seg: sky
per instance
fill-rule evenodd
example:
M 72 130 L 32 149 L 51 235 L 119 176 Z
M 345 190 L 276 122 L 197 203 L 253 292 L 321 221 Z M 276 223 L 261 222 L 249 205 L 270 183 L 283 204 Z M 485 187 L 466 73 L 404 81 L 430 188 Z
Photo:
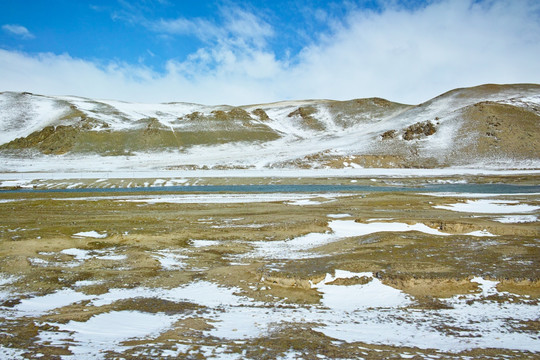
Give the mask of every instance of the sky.
M 69 95 L 140 102 L 186 102 L 240 105 L 296 99 L 325 99 L 346 100 L 355 98 L 380 97 L 401 103 L 418 104 L 449 90 L 488 83 L 540 83 L 540 0 L 358 0 L 336 1 L 308 0 L 289 1 L 281 0 L 238 1 L 230 0 L 77 0 L 0 0 L 0 91 L 25 91 L 47 95 Z

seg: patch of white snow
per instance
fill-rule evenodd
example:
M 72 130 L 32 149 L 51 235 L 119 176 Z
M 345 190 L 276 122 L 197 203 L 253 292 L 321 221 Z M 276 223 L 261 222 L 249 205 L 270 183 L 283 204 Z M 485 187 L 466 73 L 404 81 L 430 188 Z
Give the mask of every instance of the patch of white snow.
M 88 231 L 84 232 L 81 232 L 73 234 L 73 237 L 81 237 L 100 238 L 105 238 L 108 236 L 106 232 L 102 233 L 98 233 L 97 231 Z
M 465 202 L 460 202 L 455 204 L 434 206 L 434 208 L 459 212 L 478 213 L 501 214 L 524 213 L 535 211 L 540 209 L 540 206 L 536 206 L 525 204 L 521 204 L 516 200 L 483 200 L 468 200 Z

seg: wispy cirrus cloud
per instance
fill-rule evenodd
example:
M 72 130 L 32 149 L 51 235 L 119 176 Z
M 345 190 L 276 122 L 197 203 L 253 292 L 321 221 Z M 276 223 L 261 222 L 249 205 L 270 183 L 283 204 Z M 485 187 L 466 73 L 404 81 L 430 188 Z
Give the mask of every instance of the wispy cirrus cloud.
M 236 7 L 227 6 L 219 8 L 219 19 L 215 21 L 201 18 L 186 18 L 162 19 L 146 22 L 145 26 L 159 34 L 166 34 L 172 36 L 193 36 L 202 41 L 202 45 L 198 50 L 182 60 L 171 59 L 167 63 L 168 72 L 180 74 L 191 80 L 199 78 L 204 74 L 213 79 L 226 78 L 233 80 L 239 78 L 258 80 L 275 76 L 283 70 L 284 63 L 276 59 L 275 53 L 268 47 L 268 41 L 276 35 L 274 28 L 267 22 L 250 11 Z
M 24 39 L 30 39 L 35 38 L 35 34 L 34 36 L 26 27 L 20 25 L 14 24 L 5 24 L 2 26 L 2 30 L 12 35 L 14 35 L 20 37 Z
M 151 30 L 157 33 L 161 33 L 171 35 L 186 35 L 195 36 L 204 41 L 219 37 L 223 32 L 220 28 L 208 20 L 199 18 L 192 19 L 182 18 L 176 18 L 174 19 L 162 19 L 151 21 L 146 21 L 145 25 Z
M 256 16 L 253 12 L 234 6 L 228 6 L 219 8 L 219 21 L 214 21 L 202 18 L 190 18 L 180 17 L 169 19 L 145 20 L 141 23 L 153 32 L 171 35 L 187 35 L 194 36 L 206 43 L 233 44 L 242 44 L 261 48 L 267 45 L 267 39 L 275 35 L 273 27 L 263 19 Z

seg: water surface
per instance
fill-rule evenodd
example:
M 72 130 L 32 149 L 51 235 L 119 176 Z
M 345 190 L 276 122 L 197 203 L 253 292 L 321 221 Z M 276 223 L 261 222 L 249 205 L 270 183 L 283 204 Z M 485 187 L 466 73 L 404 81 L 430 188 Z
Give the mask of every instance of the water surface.
M 21 189 L 0 191 L 0 193 L 154 193 L 158 192 L 177 193 L 318 193 L 341 192 L 440 192 L 494 194 L 540 193 L 540 186 L 536 185 L 485 184 L 429 184 L 421 186 L 388 186 L 366 185 L 332 185 L 304 184 L 242 185 L 189 185 L 149 187 L 114 188 L 85 188 L 63 189 Z

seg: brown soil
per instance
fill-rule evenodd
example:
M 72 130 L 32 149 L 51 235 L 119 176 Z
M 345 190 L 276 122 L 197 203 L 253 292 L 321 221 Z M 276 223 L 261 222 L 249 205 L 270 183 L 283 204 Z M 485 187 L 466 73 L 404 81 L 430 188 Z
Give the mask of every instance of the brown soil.
M 18 277 L 9 288 L 22 296 L 2 303 L 5 308 L 13 307 L 25 297 L 49 294 L 61 289 L 72 288 L 80 280 L 95 281 L 77 289 L 86 294 L 103 294 L 113 288 L 173 288 L 200 280 L 238 289 L 237 294 L 274 306 L 301 306 L 320 303 L 321 294 L 310 286 L 338 269 L 356 272 L 370 272 L 384 283 L 410 295 L 415 303 L 410 307 L 416 311 L 445 309 L 444 298 L 478 292 L 478 285 L 470 281 L 473 276 L 499 280 L 498 289 L 516 295 L 498 296 L 494 302 L 540 301 L 540 273 L 537 223 L 503 224 L 492 220 L 498 216 L 469 214 L 436 209 L 433 206 L 459 202 L 462 198 L 429 196 L 410 193 L 362 193 L 330 199 L 319 198 L 319 205 L 297 206 L 282 202 L 234 204 L 148 204 L 119 201 L 112 196 L 129 196 L 129 193 L 106 193 L 100 198 L 84 200 L 79 198 L 97 194 L 9 194 L 0 192 L 0 199 L 18 201 L 0 203 L 0 273 Z M 110 357 L 141 358 L 137 353 L 149 347 L 167 349 L 173 344 L 192 345 L 192 359 L 202 354 L 203 346 L 214 346 L 217 340 L 231 351 L 247 358 L 276 358 L 290 349 L 301 351 L 308 360 L 321 353 L 329 357 L 381 359 L 395 357 L 405 353 L 424 357 L 435 352 L 407 347 L 337 342 L 315 330 L 319 324 L 297 323 L 289 324 L 263 336 L 242 343 L 206 337 L 201 332 L 212 328 L 212 323 L 205 319 L 205 308 L 193 303 L 174 302 L 161 299 L 131 298 L 100 307 L 81 302 L 64 307 L 38 318 L 3 319 L 2 331 L 7 335 L 0 337 L 0 345 L 25 349 L 32 356 L 40 352 L 51 358 L 69 352 L 68 348 L 51 345 L 36 345 L 36 336 L 46 328 L 40 324 L 87 320 L 95 315 L 111 311 L 136 311 L 181 314 L 188 316 L 153 340 L 137 340 L 130 343 L 134 348 Z M 257 243 L 290 239 L 313 232 L 323 233 L 329 230 L 329 214 L 349 214 L 348 220 L 389 222 L 422 223 L 453 235 L 439 236 L 415 232 L 383 232 L 347 238 L 312 249 L 313 256 L 300 259 L 273 259 L 246 257 Z M 166 249 L 184 254 L 182 270 L 166 270 L 162 268 L 157 251 Z M 529 353 L 487 349 L 476 349 L 459 355 L 481 357 L 509 355 L 532 359 Z M 78 263 L 74 257 L 60 252 L 72 248 L 84 249 L 97 256 Z M 373 280 L 369 276 L 335 280 L 332 285 L 361 285 Z M 519 199 L 522 203 L 539 204 L 538 195 L 508 195 L 496 199 Z M 75 238 L 72 234 L 91 230 L 109 234 L 105 239 Z M 499 236 L 493 238 L 472 237 L 463 233 L 485 229 Z M 121 262 L 97 258 L 104 252 L 126 255 Z M 278 179 L 228 179 L 234 183 L 269 183 Z M 350 183 L 350 179 L 309 179 L 310 183 Z M 536 178 L 510 177 L 504 181 L 520 183 L 538 183 Z M 536 331 L 539 323 L 532 321 L 516 325 L 524 331 Z M 218 240 L 217 244 L 195 248 L 192 240 Z M 378 179 L 377 183 L 408 181 L 414 183 L 412 179 Z M 491 182 L 503 179 L 486 178 L 479 181 Z M 204 183 L 217 183 L 217 179 L 206 179 Z M 358 184 L 370 182 L 361 178 Z
M 526 109 L 510 105 L 490 102 L 482 102 L 468 108 L 464 115 L 465 123 L 461 129 L 457 139 L 463 139 L 465 144 L 464 153 L 478 158 L 485 157 L 508 157 L 518 159 L 538 158 L 540 153 L 540 114 Z

